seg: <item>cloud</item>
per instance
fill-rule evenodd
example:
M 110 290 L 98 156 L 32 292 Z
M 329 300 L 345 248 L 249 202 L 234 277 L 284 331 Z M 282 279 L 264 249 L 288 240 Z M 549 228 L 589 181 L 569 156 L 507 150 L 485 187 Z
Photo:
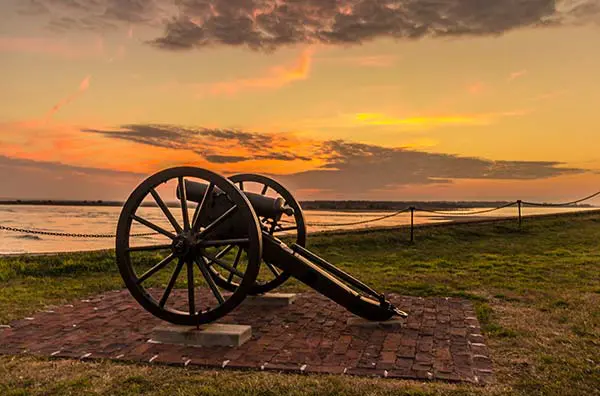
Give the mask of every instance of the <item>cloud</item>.
M 295 161 L 311 161 L 310 157 L 294 151 L 295 139 L 285 135 L 264 134 L 228 129 L 194 128 L 183 127 L 174 125 L 157 125 L 136 124 L 123 126 L 118 130 L 83 129 L 83 132 L 100 134 L 112 138 L 158 147 L 179 150 L 189 150 L 201 156 L 208 162 L 218 164 L 235 163 L 254 160 Z
M 274 89 L 283 87 L 296 81 L 308 79 L 312 60 L 313 49 L 305 49 L 292 66 L 277 66 L 272 68 L 264 75 L 260 77 L 252 78 L 237 79 L 229 81 L 219 82 L 209 84 L 205 89 L 201 89 L 201 94 L 204 90 L 213 95 L 232 95 L 244 90 L 257 89 Z
M 584 169 L 564 167 L 564 163 L 548 161 L 498 161 L 440 153 L 432 153 L 404 147 L 386 147 L 338 140 L 312 141 L 289 137 L 284 134 L 272 135 L 224 129 L 190 128 L 159 125 L 128 125 L 118 131 L 104 130 L 86 130 L 86 132 L 98 133 L 113 139 L 123 139 L 147 145 L 165 147 L 180 150 L 192 150 L 212 164 L 236 164 L 246 161 L 274 160 L 279 161 L 305 161 L 304 171 L 291 171 L 286 168 L 277 177 L 296 189 L 307 190 L 325 190 L 346 194 L 366 193 L 376 190 L 383 190 L 405 185 L 449 184 L 459 179 L 508 180 L 533 180 L 588 172 Z
M 484 113 L 435 113 L 400 116 L 381 113 L 373 113 L 369 112 L 350 114 L 343 114 L 327 118 L 303 120 L 297 124 L 305 128 L 313 129 L 330 128 L 339 128 L 390 127 L 399 127 L 422 130 L 450 126 L 480 126 L 493 124 L 504 118 L 522 116 L 528 114 L 531 110 L 520 110 L 504 111 Z
M 91 76 L 86 76 L 80 83 L 78 90 L 76 92 L 65 98 L 53 106 L 51 110 L 46 114 L 46 119 L 52 118 L 51 117 L 62 108 L 72 102 L 80 96 L 89 89 Z
M 253 49 L 273 50 L 282 46 L 311 43 L 330 44 L 358 44 L 382 37 L 413 40 L 428 37 L 496 36 L 519 28 L 553 26 L 565 24 L 586 23 L 593 19 L 589 14 L 600 15 L 596 0 L 578 1 L 576 7 L 571 0 L 497 0 L 493 1 L 437 0 L 407 1 L 402 2 L 390 0 L 348 0 L 334 1 L 308 0 L 291 2 L 263 0 L 246 1 L 236 0 L 181 0 L 179 13 L 167 22 L 163 36 L 151 41 L 158 48 L 174 50 L 201 48 L 219 45 L 246 46 Z
M 527 70 L 523 70 L 525 69 L 513 72 L 508 76 L 507 81 L 510 81 L 508 82 L 515 80 L 524 76 L 528 73 Z
M 146 175 L 136 173 L 87 167 L 74 166 L 58 162 L 39 161 L 9 157 L 4 155 L 0 155 L 0 184 L 4 186 L 0 198 L 9 199 L 23 198 L 30 199 L 86 199 L 90 200 L 105 199 L 125 199 L 133 187 L 139 183 Z
M 164 16 L 168 15 L 167 10 L 174 9 L 172 1 L 158 0 L 19 0 L 17 7 L 17 12 L 23 15 L 45 16 L 49 19 L 48 28 L 57 31 L 80 30 L 102 31 L 113 30 L 121 25 L 142 24 L 156 24 Z
M 423 0 L 417 1 L 377 0 L 178 0 L 30 0 L 18 2 L 18 11 L 24 15 L 45 15 L 49 20 L 49 26 L 55 30 L 113 30 L 119 26 L 148 25 L 164 28 L 163 34 L 149 42 L 156 47 L 171 50 L 185 50 L 218 46 L 243 46 L 258 50 L 271 51 L 283 46 L 313 44 L 353 45 L 384 37 L 397 39 L 414 40 L 427 37 L 495 36 L 518 29 L 597 23 L 600 19 L 600 6 L 596 0 L 506 0 L 484 1 L 462 0 Z
M 240 162 L 247 161 L 251 158 L 248 157 L 238 156 L 225 155 L 209 154 L 204 154 L 205 159 L 210 162 L 219 164 L 220 163 L 235 163 Z M 199 154 L 202 155 L 201 151 Z
M 482 93 L 487 90 L 487 85 L 482 82 L 475 82 L 467 87 L 468 92 L 473 95 L 477 95 Z
M 419 151 L 402 148 L 392 148 L 342 141 L 328 141 L 323 144 L 321 154 L 330 157 L 330 162 L 320 168 L 277 177 L 296 188 L 326 190 L 349 195 L 377 190 L 393 189 L 399 186 L 412 185 L 447 184 L 459 179 L 514 180 L 533 180 L 587 172 L 582 169 L 561 167 L 563 163 L 557 162 L 525 161 L 494 161 L 485 159 Z

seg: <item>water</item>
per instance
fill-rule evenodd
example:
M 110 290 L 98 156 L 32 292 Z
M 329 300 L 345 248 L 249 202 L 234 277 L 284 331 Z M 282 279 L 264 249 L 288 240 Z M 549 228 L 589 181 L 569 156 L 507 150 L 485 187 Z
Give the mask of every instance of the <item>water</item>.
M 0 205 L 0 225 L 21 228 L 74 233 L 115 234 L 116 226 L 121 207 L 58 206 Z M 114 238 L 91 239 L 85 238 L 69 238 L 41 235 L 24 234 L 0 230 L 0 254 L 55 252 L 64 251 L 78 251 L 114 248 Z M 351 212 L 306 210 L 305 215 L 307 223 L 348 223 L 377 218 L 392 212 Z M 461 221 L 478 218 L 513 217 L 517 215 L 517 207 L 509 207 L 494 212 L 473 216 L 444 216 L 419 212 L 415 212 L 415 223 L 419 224 Z M 309 232 L 338 229 L 355 229 L 360 228 L 405 225 L 410 224 L 410 213 L 403 213 L 399 215 L 376 222 L 360 225 L 331 227 L 313 226 L 308 227 Z M 523 214 L 528 215 L 571 212 L 591 209 L 585 208 L 523 208 Z M 151 221 L 165 226 L 169 226 L 159 208 L 141 208 L 143 217 Z M 165 243 L 165 237 L 161 236 L 136 237 L 134 245 L 157 243 Z M 132 233 L 144 233 L 153 231 L 136 224 L 132 229 Z M 172 212 L 177 215 L 175 208 Z

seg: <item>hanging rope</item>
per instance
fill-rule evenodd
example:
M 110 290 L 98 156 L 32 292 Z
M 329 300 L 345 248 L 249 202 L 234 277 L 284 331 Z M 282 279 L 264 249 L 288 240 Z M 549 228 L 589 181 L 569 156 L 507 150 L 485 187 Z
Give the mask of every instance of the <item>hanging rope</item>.
M 447 212 L 441 211 L 431 210 L 420 208 L 414 208 L 418 211 L 436 214 L 442 215 L 455 216 L 464 216 L 481 214 L 493 212 L 502 209 L 512 206 L 516 205 L 519 201 L 515 201 L 493 208 L 476 211 L 457 211 Z
M 394 217 L 402 213 L 408 212 L 411 208 L 406 208 L 401 210 L 400 210 L 390 214 L 378 217 L 377 218 L 358 221 L 345 223 L 319 223 L 307 222 L 308 227 L 309 226 L 332 227 L 337 226 L 349 226 L 356 225 L 365 224 L 378 221 L 389 218 Z
M 527 202 L 523 201 L 522 203 L 527 205 L 534 206 L 558 207 L 561 206 L 571 206 L 591 199 L 596 197 L 600 195 L 600 191 L 598 191 L 598 192 L 578 200 L 565 203 L 557 203 L 553 204 L 545 203 L 537 203 Z

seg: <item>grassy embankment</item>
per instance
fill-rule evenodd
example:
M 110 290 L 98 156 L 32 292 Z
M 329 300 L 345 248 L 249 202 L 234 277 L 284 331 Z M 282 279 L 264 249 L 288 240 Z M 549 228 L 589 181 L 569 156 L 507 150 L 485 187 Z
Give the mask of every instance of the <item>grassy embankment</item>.
M 62 360 L 48 360 L 25 357 L 0 357 L 0 395 L 27 394 L 216 394 L 279 395 L 337 394 L 484 395 L 508 394 L 527 395 L 598 395 L 600 386 L 600 213 L 589 213 L 530 219 L 526 219 L 522 230 L 511 220 L 492 223 L 425 227 L 417 230 L 417 242 L 411 245 L 407 240 L 407 230 L 315 235 L 309 239 L 311 249 L 382 291 L 424 296 L 462 296 L 474 302 L 494 360 L 497 383 L 488 387 L 345 377 L 281 375 L 271 373 L 200 370 L 99 362 L 94 363 Z M 113 253 L 107 252 L 21 258 L 0 258 L 0 323 L 6 323 L 51 305 L 112 289 L 122 288 L 122 282 L 115 267 Z M 304 289 L 297 282 L 288 282 L 283 289 Z

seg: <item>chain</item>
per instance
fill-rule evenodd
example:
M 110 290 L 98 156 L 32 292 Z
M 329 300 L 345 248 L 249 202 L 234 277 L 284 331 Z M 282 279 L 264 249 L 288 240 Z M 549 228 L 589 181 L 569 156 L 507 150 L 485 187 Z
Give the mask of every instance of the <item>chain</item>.
M 4 226 L 0 225 L 0 230 L 25 233 L 29 234 L 33 234 L 64 237 L 79 238 L 113 238 L 117 236 L 114 234 L 96 234 L 74 233 L 57 232 L 36 230 Z M 151 233 L 147 233 L 129 234 L 133 237 L 148 236 L 158 234 L 156 231 Z

